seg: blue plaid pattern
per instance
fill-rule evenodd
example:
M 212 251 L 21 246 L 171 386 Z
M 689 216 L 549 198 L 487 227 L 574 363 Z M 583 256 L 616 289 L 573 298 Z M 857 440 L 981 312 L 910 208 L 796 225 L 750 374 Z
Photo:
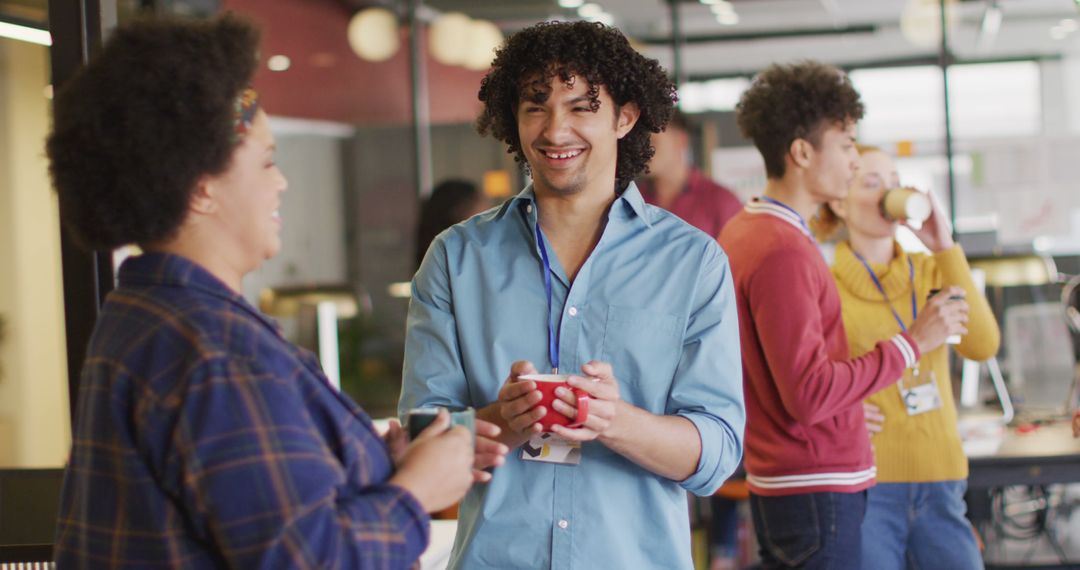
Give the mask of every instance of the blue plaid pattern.
M 415 498 L 402 489 L 385 483 L 394 470 L 392 460 L 368 417 L 353 401 L 330 388 L 314 356 L 284 340 L 275 324 L 199 266 L 179 256 L 152 253 L 126 260 L 120 271 L 119 287 L 109 295 L 89 345 L 82 374 L 71 456 L 62 493 L 55 552 L 59 568 L 407 568 L 415 564 L 428 542 L 429 518 Z

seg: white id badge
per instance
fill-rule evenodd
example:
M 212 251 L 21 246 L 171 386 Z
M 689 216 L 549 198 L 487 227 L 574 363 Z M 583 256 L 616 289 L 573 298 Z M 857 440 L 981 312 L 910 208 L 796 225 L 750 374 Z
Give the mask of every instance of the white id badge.
M 909 388 L 904 388 L 901 384 L 900 391 L 902 400 L 908 415 L 916 415 L 935 410 L 942 407 L 942 403 L 935 379 L 931 378 L 930 382 L 922 384 Z
M 532 437 L 522 446 L 521 459 L 528 461 L 537 461 L 561 464 L 576 465 L 581 462 L 581 443 L 567 441 L 552 433 L 543 433 Z

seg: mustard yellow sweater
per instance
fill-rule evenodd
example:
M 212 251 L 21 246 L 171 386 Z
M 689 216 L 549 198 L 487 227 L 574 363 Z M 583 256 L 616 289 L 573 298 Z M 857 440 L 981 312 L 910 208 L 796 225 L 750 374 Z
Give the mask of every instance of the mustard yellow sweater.
M 949 373 L 947 345 L 921 355 L 919 380 L 914 380 L 911 368 L 904 373 L 905 387 L 928 382 L 931 374 L 935 375 L 943 406 L 939 409 L 912 416 L 908 415 L 902 403 L 898 385 L 892 385 L 871 396 L 867 401 L 879 407 L 886 419 L 883 430 L 872 437 L 879 482 L 925 482 L 964 479 L 968 474 L 967 460 L 963 453 L 957 427 L 957 420 Z M 912 254 L 915 294 L 919 310 L 924 305 L 931 290 L 956 285 L 965 289 L 970 307 L 968 332 L 957 347 L 958 353 L 972 360 L 984 360 L 996 354 L 1000 340 L 999 330 L 985 297 L 975 291 L 967 261 L 960 245 L 932 255 Z M 848 243 L 843 241 L 837 247 L 833 273 L 841 297 L 843 321 L 852 359 L 871 351 L 877 342 L 897 334 L 900 327 L 865 268 L 854 255 Z M 895 258 L 887 265 L 871 264 L 896 311 L 908 327 L 912 320 L 908 255 L 894 242 Z

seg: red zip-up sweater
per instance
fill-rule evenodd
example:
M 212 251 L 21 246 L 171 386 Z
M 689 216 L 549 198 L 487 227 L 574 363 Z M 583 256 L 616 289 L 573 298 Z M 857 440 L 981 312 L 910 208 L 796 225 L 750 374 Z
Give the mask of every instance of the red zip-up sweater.
M 747 416 L 744 462 L 751 491 L 764 497 L 819 492 L 858 492 L 873 485 L 876 473 L 861 402 L 871 394 L 894 383 L 919 357 L 917 346 L 907 332 L 883 341 L 861 358 L 850 359 L 841 316 L 840 298 L 826 262 L 798 215 L 785 207 L 754 199 L 726 225 L 718 239 L 729 258 L 736 289 Z

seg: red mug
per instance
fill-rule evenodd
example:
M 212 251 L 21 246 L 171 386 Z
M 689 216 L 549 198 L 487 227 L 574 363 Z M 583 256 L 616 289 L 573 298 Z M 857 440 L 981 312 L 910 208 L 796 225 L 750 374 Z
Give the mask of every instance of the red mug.
M 559 425 L 571 428 L 579 428 L 587 421 L 590 395 L 583 390 L 566 385 L 570 375 L 566 374 L 530 374 L 517 377 L 522 381 L 533 381 L 543 396 L 537 405 L 546 407 L 546 413 L 539 421 L 543 432 L 551 432 L 554 425 Z M 556 410 L 552 404 L 558 398 L 555 394 L 555 390 L 560 386 L 564 386 L 568 389 L 573 391 L 577 399 L 577 418 L 573 419 L 564 415 Z

